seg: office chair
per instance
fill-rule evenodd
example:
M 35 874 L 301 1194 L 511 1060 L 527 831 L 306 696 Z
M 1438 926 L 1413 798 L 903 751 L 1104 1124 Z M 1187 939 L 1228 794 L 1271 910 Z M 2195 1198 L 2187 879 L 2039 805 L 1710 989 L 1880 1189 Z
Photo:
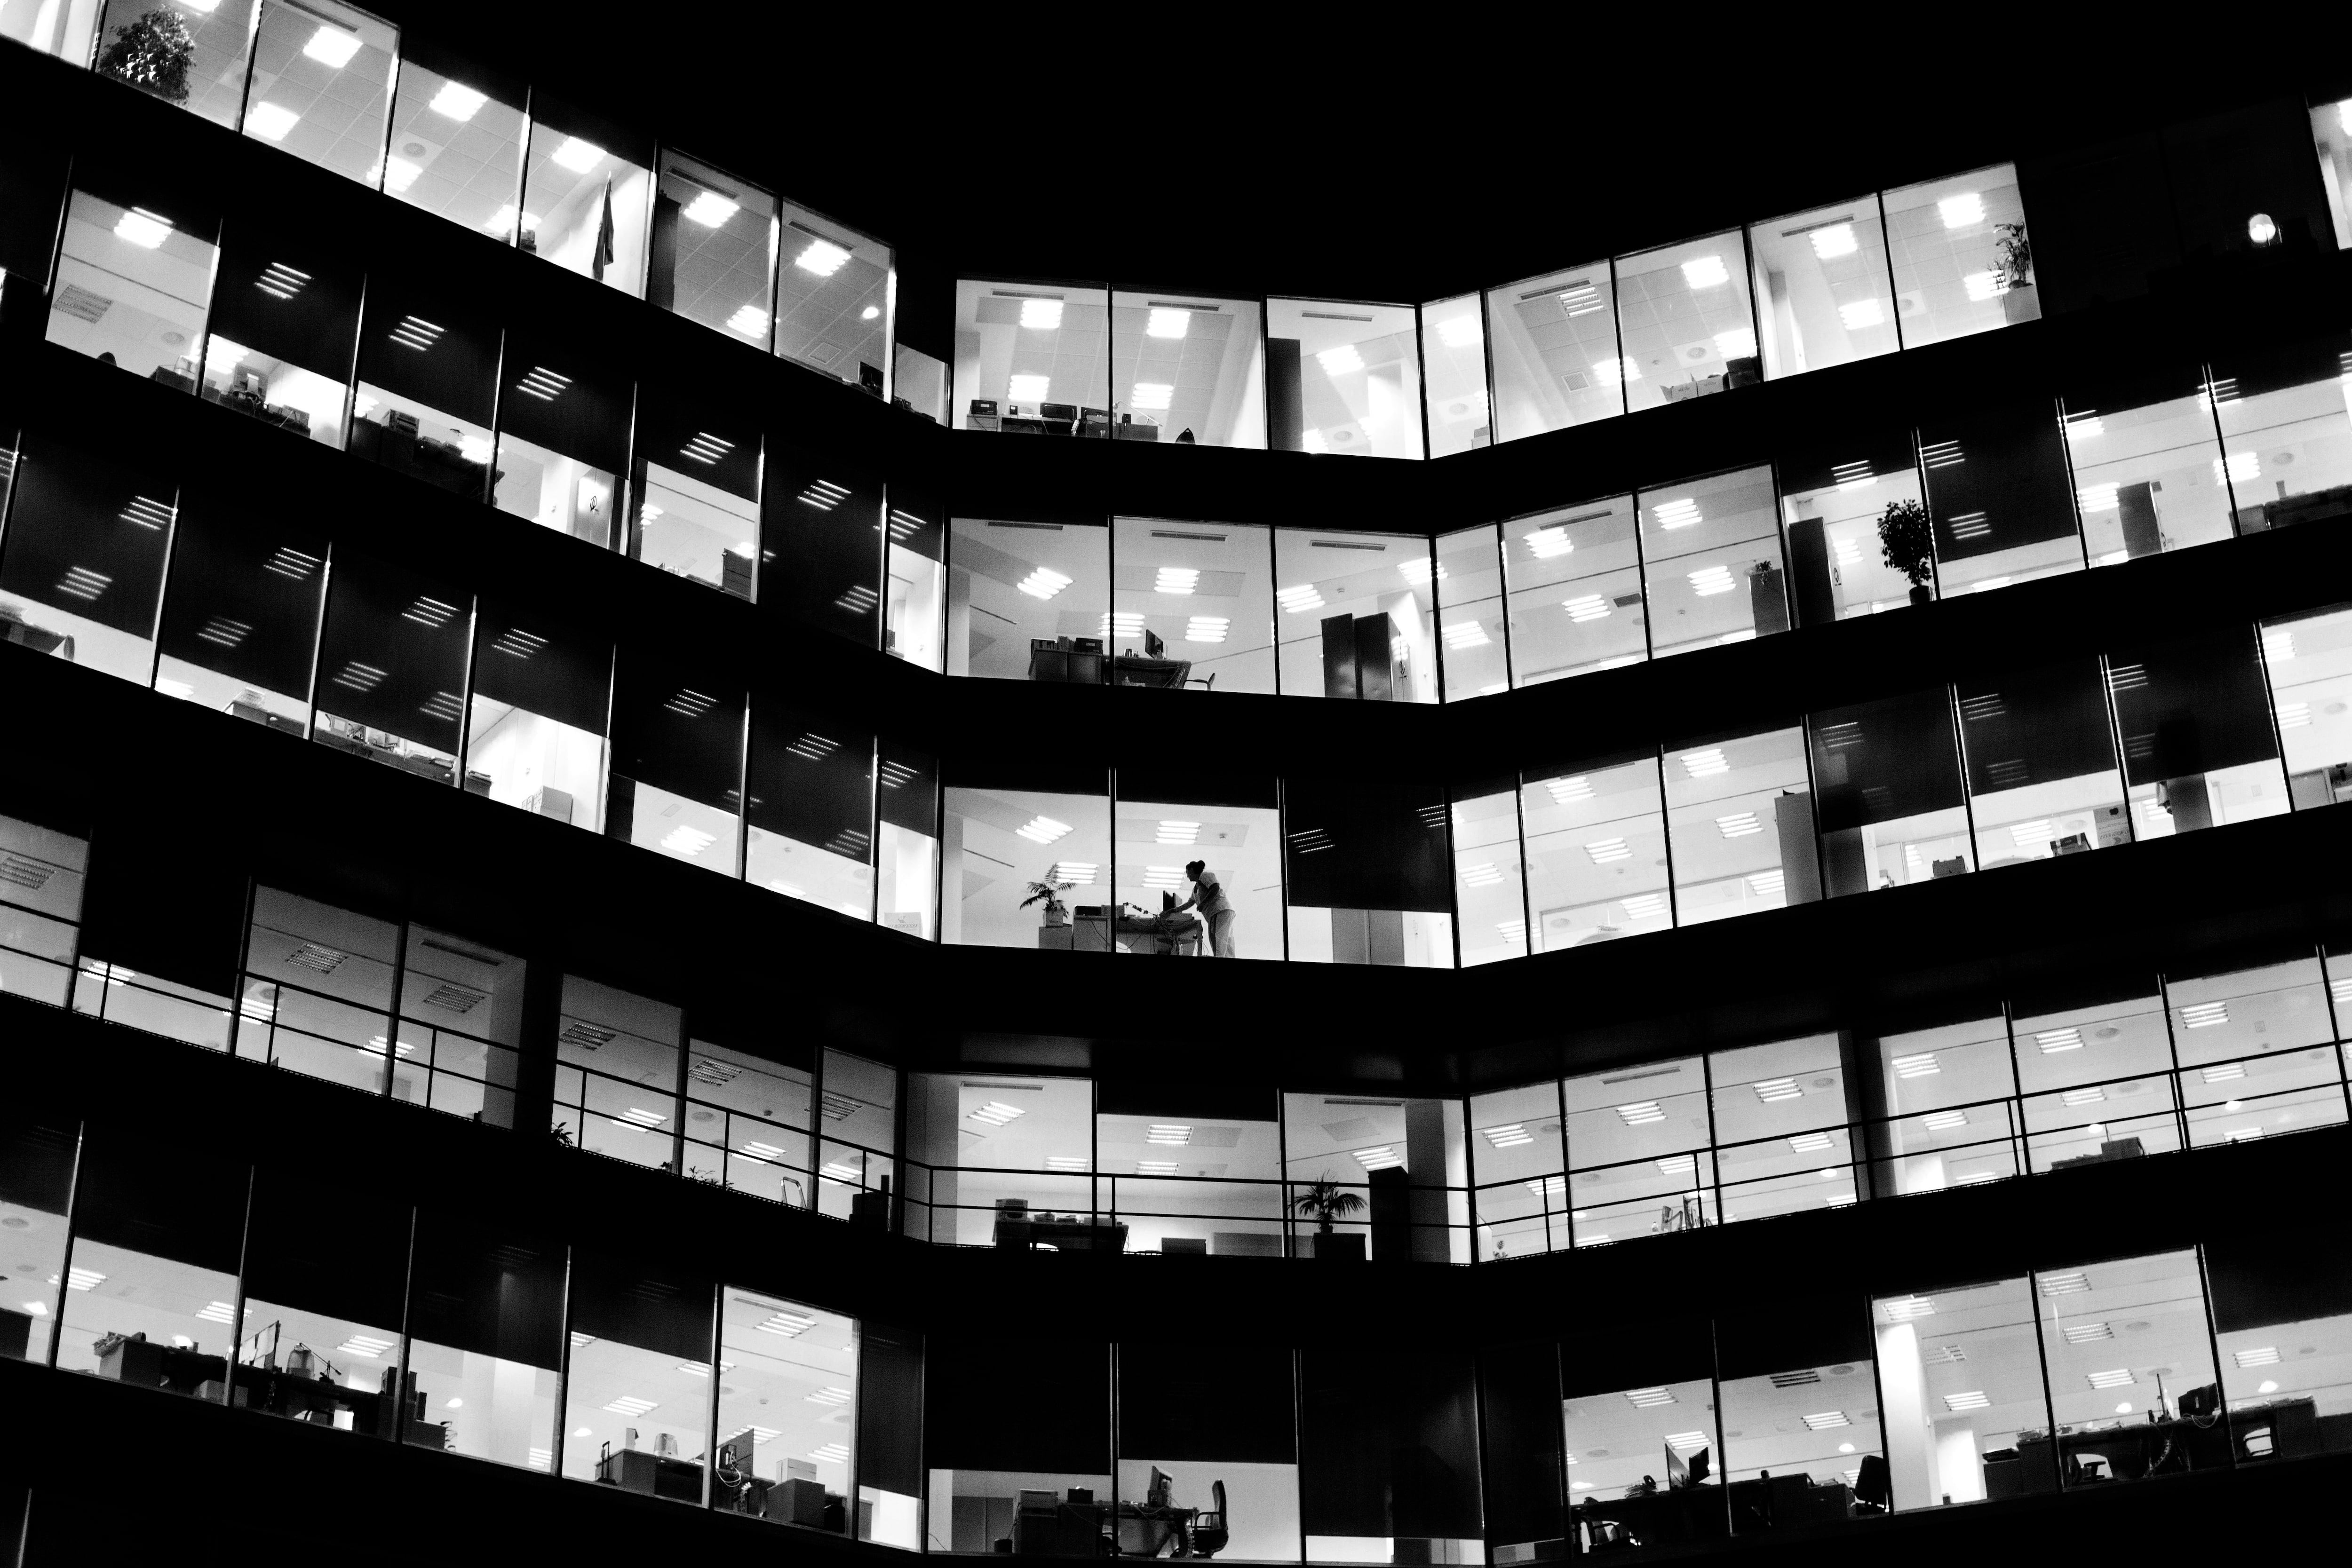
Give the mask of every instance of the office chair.
M 1225 1485 L 1221 1479 L 1212 1483 L 1215 1508 L 1196 1513 L 1190 1531 L 1189 1555 L 1208 1559 L 1227 1546 L 1230 1537 Z
M 1881 1455 L 1865 1455 L 1858 1468 L 1853 1491 L 1858 1501 L 1880 1511 L 1892 1510 L 1891 1476 L 1887 1462 Z
M 1216 673 L 1213 672 L 1204 677 L 1195 677 L 1188 676 L 1181 682 L 1182 685 L 1201 685 L 1204 689 L 1213 689 Z

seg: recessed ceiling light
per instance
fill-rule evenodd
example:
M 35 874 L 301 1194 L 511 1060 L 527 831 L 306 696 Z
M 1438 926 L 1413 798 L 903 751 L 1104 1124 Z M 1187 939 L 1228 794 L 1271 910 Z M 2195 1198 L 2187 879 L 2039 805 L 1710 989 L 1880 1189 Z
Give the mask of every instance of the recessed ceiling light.
M 1053 1155 L 1046 1157 L 1045 1164 L 1048 1170 L 1057 1172 L 1070 1172 L 1082 1173 L 1089 1169 L 1089 1162 L 1086 1155 Z
M 1196 842 L 1202 824 L 1197 821 L 1179 820 L 1160 820 L 1154 829 L 1154 842 L 1163 844 L 1192 844 Z
M 1461 878 L 1467 886 L 1486 886 L 1501 884 L 1506 879 L 1504 873 L 1491 862 L 1466 864 L 1461 868 Z
M 2136 1378 L 2127 1367 L 2087 1374 L 2087 1382 L 2095 1389 L 2108 1390 L 2129 1386 L 2135 1384 Z
M 1935 1315 L 1936 1304 L 1933 1298 L 1915 1296 L 1888 1299 L 1883 1304 L 1887 1316 L 1892 1322 L 1906 1322 Z
M 247 114 L 246 126 L 248 132 L 261 139 L 274 142 L 280 141 L 301 119 L 297 112 L 270 101 L 261 101 L 253 105 Z
M 1189 595 L 1196 591 L 1201 574 L 1198 569 L 1164 566 L 1158 569 L 1154 585 L 1155 591 L 1169 594 Z
M 1643 379 L 1638 366 L 1624 358 L 1613 357 L 1595 361 L 1592 366 L 1593 375 L 1604 384 L 1630 383 Z
M 2002 291 L 1999 275 L 1989 270 L 1964 275 L 1962 282 L 1967 298 L 1973 302 L 1986 302 L 1995 298 Z
M 673 854 L 691 858 L 698 856 L 716 841 L 716 836 L 707 831 L 680 823 L 660 841 L 660 848 Z
M 2063 1091 L 2061 1097 L 2063 1103 L 2071 1107 L 2078 1107 L 2105 1102 L 2106 1098 L 2103 1088 L 2095 1085 Z
M 1802 1153 L 1816 1153 L 1829 1150 L 1833 1143 L 1831 1134 L 1817 1131 L 1790 1136 L 1786 1141 L 1793 1151 Z
M 1944 1396 L 1943 1399 L 1948 1410 L 1954 1412 L 1988 1408 L 1990 1402 L 1986 1393 L 1979 1391 L 1970 1391 Z
M 1399 1167 L 1405 1165 L 1404 1156 L 1397 1152 L 1392 1145 L 1384 1145 L 1351 1151 L 1352 1156 L 1368 1171 Z
M 1321 430 L 1309 429 L 1303 432 L 1300 440 L 1300 450 L 1311 455 L 1324 455 L 1329 451 L 1329 443 Z
M 1586 623 L 1608 617 L 1612 610 L 1611 601 L 1606 597 L 1595 593 L 1577 596 L 1562 601 L 1562 608 L 1566 610 L 1572 622 Z
M 1448 651 L 1459 652 L 1487 645 L 1492 642 L 1482 623 L 1475 620 L 1448 624 L 1444 627 L 1444 636 Z
M 1056 329 L 1061 325 L 1064 313 L 1064 300 L 1050 298 L 1030 298 L 1023 300 L 1018 321 L 1023 328 L 1040 330 Z
M 1049 600 L 1071 584 L 1074 579 L 1047 568 L 1039 567 L 1035 569 L 1017 585 L 1019 591 L 1042 600 Z
M 795 259 L 796 267 L 818 277 L 831 277 L 851 259 L 852 252 L 832 241 L 814 237 Z
M 1708 1439 L 1703 1432 L 1692 1431 L 1666 1435 L 1664 1439 L 1664 1444 L 1680 1454 L 1686 1454 L 1696 1449 L 1707 1446 Z
M 2242 1079 L 2247 1074 L 2243 1062 L 2228 1062 L 2202 1068 L 2200 1075 L 2205 1082 L 2211 1083 Z
M 1882 325 L 1885 319 L 1884 305 L 1880 299 L 1872 298 L 1848 303 L 1838 307 L 1842 323 L 1848 331 L 1860 331 Z
M 1803 1092 L 1792 1078 L 1781 1077 L 1754 1082 L 1751 1086 L 1760 1102 L 1768 1103 L 1784 1103 L 1801 1098 Z
M 1948 230 L 1963 228 L 1984 222 L 1985 213 L 1980 193 L 1969 192 L 1942 198 L 1937 204 L 1942 222 Z
M 709 190 L 703 190 L 685 207 L 681 214 L 687 220 L 707 228 L 717 229 L 724 226 L 740 208 L 740 203 Z
M 659 1406 L 657 1402 L 636 1396 L 621 1396 L 617 1397 L 603 1407 L 606 1410 L 631 1418 L 641 1416 Z
M 1068 883 L 1075 887 L 1093 886 L 1099 877 L 1099 866 L 1097 862 L 1076 861 L 1058 861 L 1048 870 L 1047 880 L 1058 883 Z
M 872 320 L 877 319 L 880 313 L 879 306 L 867 306 L 861 313 L 860 319 L 865 320 Z
M 1676 1403 L 1675 1397 L 1670 1390 L 1662 1386 L 1626 1390 L 1624 1396 L 1636 1408 L 1654 1408 Z
M 331 26 L 320 26 L 302 50 L 305 57 L 337 70 L 347 64 L 360 50 L 362 41 L 357 35 Z
M 1720 287 L 1729 282 L 1730 275 L 1720 255 L 1710 255 L 1684 261 L 1680 267 L 1687 287 L 1693 290 Z
M 1033 818 L 1028 823 L 1014 831 L 1016 835 L 1041 844 L 1050 844 L 1074 830 L 1071 825 L 1041 814 Z
M 1334 377 L 1365 370 L 1365 363 L 1356 345 L 1342 344 L 1336 347 L 1319 351 L 1317 357 L 1327 375 Z
M 992 1126 L 1002 1127 L 1025 1113 L 1025 1109 L 991 1100 L 970 1113 L 971 1118 Z
M 2229 1022 L 2229 1015 L 2226 1003 L 2220 1002 L 2183 1005 L 2179 1010 L 2184 1026 L 2189 1029 L 2198 1029 L 2223 1025 Z
M 429 105 L 433 110 L 446 117 L 461 122 L 470 120 L 488 101 L 486 94 L 453 80 L 445 83 Z
M 1474 347 L 1483 340 L 1483 329 L 1479 319 L 1475 313 L 1451 318 L 1437 324 L 1437 330 L 1441 340 L 1446 347 L 1460 349 Z
M 1890 1065 L 1901 1080 L 1937 1074 L 1940 1072 L 1940 1067 L 1935 1053 L 1931 1051 L 1900 1056 L 1891 1059 Z
M 1574 546 L 1564 525 L 1553 525 L 1534 529 L 1524 536 L 1528 549 L 1538 559 L 1554 559 L 1572 553 Z
M 1521 1146 L 1534 1143 L 1534 1134 L 1528 1130 L 1523 1123 L 1512 1123 L 1480 1130 L 1495 1148 Z
M 1585 847 L 1591 859 L 1596 863 L 1607 863 L 1632 858 L 1633 852 L 1623 837 L 1612 837 L 1588 842 Z
M 1545 786 L 1557 804 L 1567 805 L 1592 799 L 1594 792 L 1587 777 L 1580 776 L 1552 779 L 1545 781 Z
M 1173 1176 L 1178 1173 L 1178 1164 L 1172 1161 L 1152 1160 L 1139 1160 L 1136 1164 L 1137 1174 L 1141 1176 Z
M 583 174 L 592 171 L 606 155 L 605 149 L 573 135 L 568 138 L 551 155 L 553 162 L 570 171 Z
M 2282 1360 L 2280 1351 L 2275 1347 L 2262 1347 L 2233 1352 L 2233 1358 L 2238 1367 L 2244 1368 L 2278 1364 Z
M 1757 353 L 1757 340 L 1751 328 L 1740 327 L 1716 334 L 1713 340 L 1720 356 L 1727 360 L 1755 357 Z
M 1173 1146 L 1186 1145 L 1191 1142 L 1194 1128 L 1190 1124 L 1152 1124 L 1148 1125 L 1145 1142 L 1149 1144 Z
M 1007 400 L 1018 403 L 1043 403 L 1050 395 L 1050 375 L 1020 373 L 1008 376 Z
M 1730 765 L 1721 747 L 1710 747 L 1682 755 L 1681 761 L 1689 776 L 1695 778 L 1720 775 L 1730 770 Z
M 1131 640 L 1141 636 L 1145 624 L 1145 617 L 1141 612 L 1104 612 L 1100 622 L 1100 634 L 1107 639 L 1120 640 Z
M 1654 892 L 1625 896 L 1619 901 L 1630 919 L 1637 921 L 1660 917 L 1666 914 L 1667 908 L 1664 895 Z
M 1183 308 L 1153 307 L 1149 309 L 1145 331 L 1147 336 L 1157 339 L 1180 340 L 1187 336 L 1192 311 Z
M 1658 1101 L 1643 1101 L 1620 1105 L 1614 1108 L 1623 1123 L 1629 1126 L 1658 1124 L 1666 1120 L 1666 1113 Z
M 1278 590 L 1276 596 L 1282 609 L 1287 612 L 1299 613 L 1323 607 L 1325 601 L 1315 586 L 1309 584 Z
M 2113 1330 L 2109 1323 L 2100 1321 L 2075 1323 L 2064 1326 L 2063 1333 L 2065 1342 L 2074 1344 L 2092 1343 L 2114 1338 Z
M 160 247 L 174 230 L 171 220 L 147 210 L 133 207 L 126 210 L 112 231 L 117 237 L 142 248 L 153 249 Z
M 737 310 L 727 323 L 729 328 L 752 339 L 764 341 L 768 335 L 771 319 L 769 312 L 746 303 Z
M 1840 222 L 1814 228 L 1808 232 L 1809 241 L 1818 258 L 1824 260 L 1833 259 L 1856 253 L 1859 246 L 1852 222 Z
M 2048 1030 L 2037 1031 L 2033 1038 L 2043 1053 L 2056 1053 L 2081 1048 L 2084 1042 L 2079 1029 L 2070 1026 Z
M 1960 1110 L 1948 1110 L 1929 1113 L 1922 1116 L 1922 1122 L 1928 1129 L 1940 1132 L 1956 1130 L 1968 1124 L 1967 1112 Z
M 383 173 L 383 186 L 388 193 L 396 194 L 404 193 L 423 172 L 422 167 L 414 162 L 401 157 L 390 157 L 385 161 Z
M 779 1334 L 783 1337 L 798 1337 L 814 1326 L 817 1320 L 811 1314 L 781 1310 L 754 1326 L 760 1331 Z
M 1763 830 L 1758 814 L 1754 811 L 1739 811 L 1718 817 L 1716 821 L 1722 836 L 1727 839 L 1749 836 L 1761 833 Z
M 2091 1288 L 2084 1272 L 2080 1271 L 2044 1274 L 2041 1280 L 2041 1288 L 2043 1294 L 2050 1297 L 2087 1291 Z
M 1834 1429 L 1851 1426 L 1850 1418 L 1842 1410 L 1806 1415 L 1802 1420 L 1809 1430 L 1817 1431 Z

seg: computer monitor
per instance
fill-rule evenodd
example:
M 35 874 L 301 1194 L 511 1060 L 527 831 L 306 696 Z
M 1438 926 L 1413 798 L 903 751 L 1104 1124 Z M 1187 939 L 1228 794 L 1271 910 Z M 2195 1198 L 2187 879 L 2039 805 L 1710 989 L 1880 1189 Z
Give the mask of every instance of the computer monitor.
M 1040 404 L 1039 416 L 1045 420 L 1055 422 L 1075 422 L 1078 417 L 1077 405 L 1051 402 Z
M 1160 659 L 1164 656 L 1165 647 L 1164 639 L 1147 629 L 1144 633 L 1144 649 L 1146 656 L 1152 659 Z
M 1170 1508 L 1172 1490 L 1172 1479 L 1155 1465 L 1150 1468 L 1146 1501 L 1147 1507 Z

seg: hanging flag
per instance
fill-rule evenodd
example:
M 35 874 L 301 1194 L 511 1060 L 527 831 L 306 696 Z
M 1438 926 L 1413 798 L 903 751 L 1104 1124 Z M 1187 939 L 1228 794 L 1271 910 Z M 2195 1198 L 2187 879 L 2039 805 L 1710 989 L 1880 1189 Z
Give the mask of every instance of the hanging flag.
M 600 223 L 593 263 L 592 275 L 596 282 L 604 282 L 605 269 L 615 258 L 615 231 L 612 196 L 613 182 L 609 173 L 604 187 Z

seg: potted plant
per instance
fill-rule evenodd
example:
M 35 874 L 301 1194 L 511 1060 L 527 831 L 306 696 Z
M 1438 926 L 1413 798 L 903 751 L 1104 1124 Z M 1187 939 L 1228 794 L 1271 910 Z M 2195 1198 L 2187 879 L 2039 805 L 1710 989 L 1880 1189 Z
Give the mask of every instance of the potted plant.
M 1933 551 L 1932 528 L 1927 511 L 1919 502 L 1906 498 L 1890 502 L 1878 519 L 1877 528 L 1885 565 L 1905 576 L 1910 583 L 1909 599 L 1914 605 L 1930 602 L 1933 594 L 1927 585 L 1932 571 Z
M 1364 1238 L 1360 1234 L 1338 1235 L 1334 1230 L 1334 1221 L 1363 1211 L 1366 1206 L 1360 1194 L 1342 1188 L 1328 1173 L 1309 1184 L 1291 1199 L 1291 1207 L 1297 1214 L 1318 1220 L 1312 1255 L 1318 1258 L 1350 1258 L 1360 1261 L 1364 1257 Z
M 1996 224 L 1997 236 L 1995 283 L 2002 301 L 2006 323 L 2012 324 L 2039 319 L 2038 295 L 2032 278 L 2031 245 L 2023 224 Z
M 1043 902 L 1043 924 L 1049 927 L 1066 925 L 1069 922 L 1069 911 L 1058 895 L 1075 887 L 1076 883 L 1068 881 L 1031 881 L 1024 885 L 1028 894 L 1018 907 L 1026 908 Z
M 189 71 L 195 46 L 185 22 L 173 11 L 159 5 L 117 29 L 97 60 L 95 68 L 101 74 L 130 84 L 175 105 L 184 105 L 190 96 Z

